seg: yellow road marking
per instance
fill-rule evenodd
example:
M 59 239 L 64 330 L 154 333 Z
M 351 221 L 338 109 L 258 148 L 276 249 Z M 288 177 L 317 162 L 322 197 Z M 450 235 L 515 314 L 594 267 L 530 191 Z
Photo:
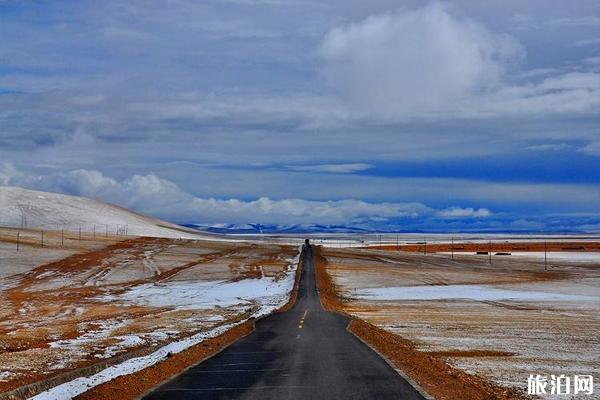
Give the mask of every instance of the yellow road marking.
M 305 311 L 299 323 L 298 329 L 302 329 L 303 327 L 304 321 L 307 315 L 308 311 L 309 310 L 305 310 Z

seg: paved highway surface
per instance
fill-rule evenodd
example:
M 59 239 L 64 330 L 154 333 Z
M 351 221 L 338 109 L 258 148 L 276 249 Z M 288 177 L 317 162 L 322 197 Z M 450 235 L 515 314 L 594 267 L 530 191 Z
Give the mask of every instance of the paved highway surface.
M 256 323 L 256 331 L 210 359 L 188 370 L 181 375 L 159 387 L 144 398 L 153 400 L 176 399 L 254 399 L 258 400 L 273 399 L 305 400 L 314 399 L 372 400 L 424 399 L 420 394 L 375 353 L 346 330 L 349 319 L 337 314 L 323 310 L 319 301 L 315 280 L 313 257 L 310 248 L 306 251 L 297 302 L 290 311 L 273 315 Z

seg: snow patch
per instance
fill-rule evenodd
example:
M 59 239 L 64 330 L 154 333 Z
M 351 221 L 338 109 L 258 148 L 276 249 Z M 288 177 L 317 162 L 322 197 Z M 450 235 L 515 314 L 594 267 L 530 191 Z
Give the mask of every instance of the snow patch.
M 600 301 L 600 296 L 585 296 L 533 291 L 501 289 L 485 285 L 445 285 L 443 286 L 435 285 L 431 286 L 391 287 L 362 289 L 356 292 L 356 297 L 367 300 L 439 300 L 462 299 L 481 301 L 498 301 L 503 300 L 526 301 Z
M 294 281 L 293 274 L 288 274 L 285 278 L 277 280 L 268 276 L 261 279 L 246 279 L 234 282 L 228 281 L 210 281 L 206 282 L 190 281 L 170 281 L 162 283 L 153 283 L 143 284 L 132 288 L 120 295 L 107 295 L 97 299 L 108 302 L 119 302 L 129 305 L 172 308 L 180 310 L 203 309 L 210 309 L 216 307 L 228 307 L 236 305 L 249 305 L 257 302 L 263 306 L 277 305 L 288 297 Z
M 231 324 L 218 327 L 206 332 L 202 332 L 185 339 L 166 345 L 150 355 L 130 359 L 120 364 L 105 369 L 96 374 L 89 377 L 82 377 L 66 383 L 57 386 L 41 393 L 31 398 L 33 400 L 69 400 L 78 395 L 94 387 L 123 375 L 131 374 L 151 366 L 166 358 L 169 353 L 175 354 L 183 351 L 207 339 L 216 337 L 238 324 Z
M 48 343 L 51 348 L 66 349 L 71 349 L 84 346 L 84 345 L 97 342 L 100 339 L 104 339 L 110 337 L 112 331 L 118 328 L 125 326 L 128 322 L 127 320 L 122 321 L 114 320 L 107 320 L 99 322 L 94 321 L 100 325 L 98 329 L 84 334 L 74 339 L 67 339 Z
M 595 262 L 600 263 L 600 252 L 548 252 L 546 256 L 549 261 L 583 262 Z M 544 252 L 513 252 L 510 256 L 532 258 L 544 260 Z
M 19 374 L 8 371 L 1 371 L 0 374 L 0 382 L 4 381 L 8 381 L 17 376 Z

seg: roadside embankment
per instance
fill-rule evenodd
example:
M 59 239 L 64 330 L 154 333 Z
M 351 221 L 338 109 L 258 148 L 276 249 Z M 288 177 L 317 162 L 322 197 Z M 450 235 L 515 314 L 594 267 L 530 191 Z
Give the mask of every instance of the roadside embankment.
M 122 400 L 137 399 L 145 393 L 173 377 L 178 375 L 187 369 L 218 353 L 237 340 L 251 333 L 254 329 L 254 320 L 249 320 L 231 329 L 216 337 L 204 341 L 182 352 L 167 358 L 149 367 L 135 373 L 118 377 L 110 381 L 95 387 L 75 397 L 76 400 L 109 400 L 118 399 Z

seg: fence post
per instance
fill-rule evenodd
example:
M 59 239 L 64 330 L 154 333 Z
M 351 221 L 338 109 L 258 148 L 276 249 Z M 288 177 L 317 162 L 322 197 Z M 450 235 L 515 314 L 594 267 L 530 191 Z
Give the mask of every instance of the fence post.
M 81 226 L 79 226 L 79 229 L 78 240 L 81 241 Z
M 17 232 L 17 237 L 16 244 L 17 252 L 19 252 L 19 248 L 20 236 L 20 232 Z
M 41 230 L 41 246 L 43 249 L 44 245 L 44 232 L 45 231 Z
M 451 259 L 454 259 L 454 239 L 452 236 L 451 241 Z
M 488 246 L 489 254 L 489 264 L 493 263 L 492 262 L 492 250 L 491 239 L 489 242 L 489 248 Z
M 61 232 L 61 247 L 64 247 L 64 229 L 62 229 Z

